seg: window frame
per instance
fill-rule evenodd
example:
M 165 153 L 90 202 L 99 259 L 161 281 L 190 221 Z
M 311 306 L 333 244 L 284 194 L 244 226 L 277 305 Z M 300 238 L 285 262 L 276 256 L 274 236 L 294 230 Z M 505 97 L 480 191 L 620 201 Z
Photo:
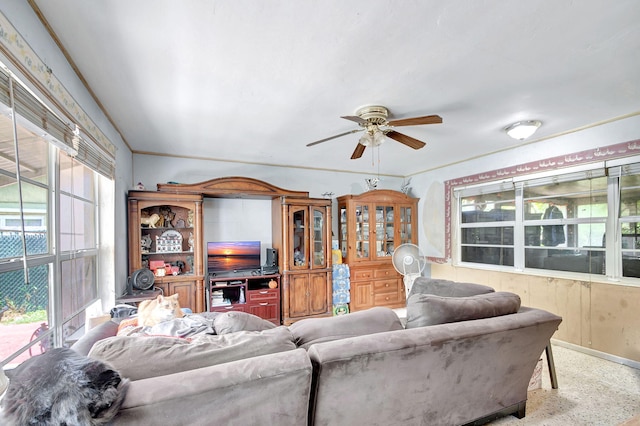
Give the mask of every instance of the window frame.
M 73 158 L 74 152 L 66 150 L 64 144 L 54 141 L 54 137 L 19 115 L 19 111 L 14 114 L 11 108 L 3 104 L 0 110 L 3 120 L 16 120 L 14 125 L 40 137 L 45 145 L 42 151 L 47 167 L 47 181 L 43 182 L 10 170 L 0 170 L 0 174 L 16 180 L 11 185 L 28 184 L 46 190 L 46 205 L 42 217 L 46 217 L 44 231 L 47 235 L 47 245 L 46 252 L 31 254 L 6 257 L 0 258 L 0 274 L 21 271 L 47 265 L 47 329 L 20 348 L 11 348 L 15 351 L 0 361 L 4 366 L 46 338 L 49 342 L 46 346 L 59 347 L 67 345 L 67 339 L 72 332 L 84 327 L 86 309 L 100 299 L 101 286 L 99 281 L 101 260 L 100 241 L 100 202 L 99 181 L 104 173 L 94 169 L 82 158 Z M 60 250 L 62 216 L 60 199 L 62 195 L 91 205 L 92 213 L 88 219 L 92 225 L 90 246 L 86 246 L 64 250 Z M 73 306 L 70 312 L 63 316 L 62 301 L 75 291 L 63 285 L 62 271 L 64 262 L 74 262 L 79 259 L 90 259 L 92 263 L 90 270 L 92 289 L 77 306 Z M 60 191 L 61 175 L 60 166 L 61 156 L 69 155 L 73 167 L 81 167 L 90 174 L 91 184 L 91 196 L 77 195 L 72 191 Z M 30 217 L 25 208 L 18 204 L 17 211 L 14 215 L 26 222 Z M 22 137 L 15 132 L 13 137 L 17 137 L 18 152 L 14 163 L 16 167 L 21 167 L 18 162 Z M 84 295 L 84 280 L 74 288 L 83 290 L 79 293 Z M 13 81 L 16 86 L 20 84 L 14 77 Z M 22 227 L 15 232 L 22 233 Z M 32 231 L 25 226 L 25 232 Z M 74 228 L 69 235 L 74 236 Z
M 635 223 L 640 225 L 640 213 L 634 216 L 620 217 L 620 194 L 621 188 L 620 177 L 625 174 L 640 174 L 640 157 L 635 156 L 594 163 L 589 163 L 572 168 L 558 169 L 536 174 L 520 175 L 498 181 L 489 181 L 468 186 L 451 186 L 452 194 L 452 223 L 454 231 L 451 235 L 454 252 L 452 263 L 457 266 L 512 272 L 524 272 L 534 275 L 559 276 L 571 276 L 581 279 L 588 275 L 592 279 L 601 279 L 625 284 L 640 285 L 640 277 L 624 276 L 622 262 L 624 251 L 621 241 L 623 223 Z M 527 183 L 546 178 L 550 180 L 561 178 L 568 182 L 581 178 L 607 176 L 605 192 L 601 189 L 588 193 L 591 198 L 595 194 L 605 196 L 608 214 L 605 218 L 599 216 L 567 218 L 554 220 L 554 224 L 577 226 L 585 224 L 603 224 L 605 229 L 604 239 L 604 247 L 598 248 L 576 246 L 576 249 L 586 249 L 605 252 L 604 274 L 588 272 L 574 272 L 551 269 L 525 267 L 525 251 L 528 247 L 525 240 L 525 230 L 527 226 L 535 226 L 549 223 L 542 220 L 524 220 L 524 189 Z M 462 235 L 469 224 L 464 224 L 462 218 L 462 195 L 472 193 L 489 193 L 510 184 L 515 187 L 516 209 L 514 225 L 514 266 L 462 261 L 461 249 L 464 245 Z M 478 227 L 486 226 L 503 225 L 508 222 L 484 222 L 480 225 L 472 224 Z

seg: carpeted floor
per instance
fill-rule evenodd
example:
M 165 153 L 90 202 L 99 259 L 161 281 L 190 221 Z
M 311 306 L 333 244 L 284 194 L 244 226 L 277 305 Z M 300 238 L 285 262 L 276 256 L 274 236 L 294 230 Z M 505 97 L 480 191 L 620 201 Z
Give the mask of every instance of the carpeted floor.
M 489 423 L 490 425 L 517 426 L 543 425 L 548 426 L 582 425 L 613 426 L 640 426 L 640 370 L 579 352 L 556 345 L 552 345 L 559 388 L 552 390 L 545 359 L 542 377 L 542 388 L 529 391 L 525 418 L 521 419 L 510 416 Z

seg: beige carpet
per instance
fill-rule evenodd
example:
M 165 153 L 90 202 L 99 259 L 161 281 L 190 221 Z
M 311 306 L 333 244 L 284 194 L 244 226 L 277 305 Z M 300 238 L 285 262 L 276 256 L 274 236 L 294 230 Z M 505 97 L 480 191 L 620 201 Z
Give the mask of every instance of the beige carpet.
M 526 417 L 520 420 L 512 416 L 507 417 L 491 422 L 490 425 L 528 426 L 532 425 L 559 426 L 571 425 L 618 426 L 640 426 L 640 370 L 562 347 L 557 345 L 552 345 L 559 385 L 557 390 L 551 389 L 548 371 L 545 359 L 542 377 L 542 389 L 531 390 L 528 394 Z

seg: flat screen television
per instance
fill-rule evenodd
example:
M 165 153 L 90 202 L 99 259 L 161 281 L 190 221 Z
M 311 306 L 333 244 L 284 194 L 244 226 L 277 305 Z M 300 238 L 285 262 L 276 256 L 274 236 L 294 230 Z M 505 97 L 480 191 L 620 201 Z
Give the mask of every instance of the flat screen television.
M 236 272 L 259 270 L 261 267 L 261 245 L 260 241 L 227 241 L 223 242 L 207 242 L 207 269 L 208 275 L 214 275 L 228 274 Z

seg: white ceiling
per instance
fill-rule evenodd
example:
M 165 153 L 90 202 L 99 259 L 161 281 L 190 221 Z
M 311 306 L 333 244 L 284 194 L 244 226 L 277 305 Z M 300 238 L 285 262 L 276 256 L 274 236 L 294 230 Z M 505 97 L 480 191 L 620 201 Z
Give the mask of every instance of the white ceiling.
M 640 112 L 640 3 L 636 0 L 460 0 L 456 1 L 434 0 L 295 0 L 134 0 L 30 0 L 40 11 L 117 128 L 133 151 L 280 165 L 380 173 L 405 176 L 518 145 L 501 131 L 508 123 L 524 119 L 538 119 L 544 123 L 534 138 L 543 138 Z M 357 124 L 340 118 L 369 103 L 387 106 L 393 118 L 440 114 L 443 124 L 395 128 L 428 144 L 418 152 L 388 139 L 374 159 L 369 147 L 360 160 L 349 160 L 361 134 L 351 134 L 308 148 L 305 144 L 357 128 Z

